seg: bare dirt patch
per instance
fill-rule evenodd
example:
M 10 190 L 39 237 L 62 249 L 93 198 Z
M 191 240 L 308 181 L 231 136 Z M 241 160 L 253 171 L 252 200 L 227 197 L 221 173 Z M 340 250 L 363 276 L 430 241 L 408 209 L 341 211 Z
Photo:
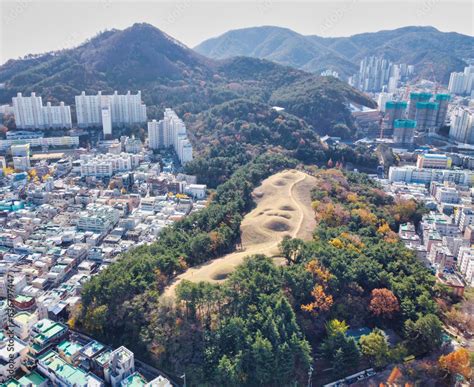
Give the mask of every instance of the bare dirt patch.
M 271 221 L 266 223 L 265 226 L 268 229 L 272 231 L 280 232 L 287 231 L 290 229 L 290 226 L 287 224 L 281 221 L 278 221 L 274 220 L 276 221 Z
M 241 226 L 242 249 L 213 260 L 200 266 L 188 269 L 185 273 L 179 275 L 176 279 L 165 291 L 165 296 L 173 296 L 177 284 L 184 279 L 196 282 L 202 281 L 217 282 L 223 281 L 240 264 L 247 255 L 264 254 L 272 258 L 281 265 L 281 261 L 278 245 L 285 235 L 305 239 L 310 239 L 316 224 L 311 206 L 310 190 L 315 185 L 315 178 L 296 170 L 287 170 L 271 176 L 265 180 L 253 191 L 256 207 L 244 217 Z M 279 185 L 282 181 L 286 184 Z

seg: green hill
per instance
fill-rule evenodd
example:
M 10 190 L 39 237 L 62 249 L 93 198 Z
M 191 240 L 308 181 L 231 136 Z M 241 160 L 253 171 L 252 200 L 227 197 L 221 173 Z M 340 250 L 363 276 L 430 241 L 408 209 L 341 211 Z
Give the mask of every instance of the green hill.
M 266 59 L 307 71 L 319 73 L 321 70 L 332 69 L 337 71 L 345 77 L 357 71 L 359 59 L 369 55 L 384 56 L 395 62 L 415 64 L 418 76 L 432 78 L 430 63 L 431 63 L 438 81 L 445 83 L 449 80 L 449 72 L 462 70 L 465 58 L 472 58 L 474 54 L 474 37 L 451 32 L 447 34 L 432 27 L 407 27 L 391 30 L 359 34 L 348 37 L 327 38 L 318 36 L 305 36 L 284 28 L 269 26 L 239 29 L 227 32 L 220 36 L 204 41 L 195 48 L 196 51 L 211 58 L 221 59 L 241 55 Z

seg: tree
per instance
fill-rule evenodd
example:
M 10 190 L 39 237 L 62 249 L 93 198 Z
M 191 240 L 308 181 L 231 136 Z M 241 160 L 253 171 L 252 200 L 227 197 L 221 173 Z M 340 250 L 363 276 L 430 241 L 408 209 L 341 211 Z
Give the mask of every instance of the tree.
M 343 321 L 336 320 L 332 320 L 326 324 L 326 332 L 327 336 L 321 345 L 321 351 L 323 352 L 324 356 L 332 365 L 335 374 L 339 374 L 340 372 L 358 364 L 360 357 L 360 352 L 354 339 L 345 335 L 348 328 L 347 324 Z
M 441 368 L 451 375 L 459 374 L 463 376 L 464 378 L 469 379 L 472 373 L 472 370 L 470 366 L 470 358 L 469 353 L 465 348 L 461 348 L 446 355 L 440 356 L 439 360 L 439 364 Z
M 288 265 L 300 263 L 304 257 L 304 247 L 305 245 L 303 241 L 299 239 L 292 238 L 286 235 L 283 239 L 279 245 L 280 250 L 287 261 Z
M 359 341 L 359 346 L 360 344 L 362 354 L 368 358 L 376 367 L 382 367 L 386 365 L 389 361 L 390 354 L 389 351 L 389 346 L 386 337 L 383 332 L 378 329 L 374 329 L 370 334 L 362 336 Z
M 390 290 L 385 288 L 379 289 L 373 289 L 371 295 L 371 300 L 369 306 L 369 308 L 374 315 L 380 317 L 391 318 L 395 313 L 399 311 L 399 305 L 398 300 L 394 294 Z
M 405 323 L 405 334 L 412 348 L 421 354 L 437 349 L 441 346 L 443 331 L 442 324 L 437 315 L 429 314 L 424 316 L 419 317 L 416 321 L 408 320 Z

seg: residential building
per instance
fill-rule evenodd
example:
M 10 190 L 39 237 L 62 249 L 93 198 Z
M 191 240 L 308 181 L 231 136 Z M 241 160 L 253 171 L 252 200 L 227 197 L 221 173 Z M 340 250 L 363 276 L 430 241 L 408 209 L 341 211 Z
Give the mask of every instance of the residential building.
M 38 370 L 50 380 L 55 385 L 62 387 L 103 387 L 104 383 L 96 376 L 89 372 L 89 373 L 78 367 L 69 364 L 64 360 L 54 351 L 51 350 L 38 357 L 37 361 L 38 363 Z
M 105 380 L 110 383 L 112 387 L 116 387 L 120 386 L 122 381 L 134 373 L 135 369 L 134 354 L 123 345 L 112 352 L 109 359 L 109 365 L 104 371 Z
M 102 126 L 104 138 L 111 135 L 112 133 L 112 123 L 111 110 L 109 106 L 105 106 L 101 108 L 101 112 Z
M 80 172 L 82 177 L 92 176 L 99 177 L 109 177 L 119 172 L 131 171 L 139 165 L 140 161 L 140 156 L 135 154 L 125 153 L 123 152 L 119 154 L 108 153 L 95 156 L 89 155 L 82 155 L 81 157 L 82 163 L 80 167 Z
M 79 137 L 75 136 L 62 136 L 60 137 L 36 137 L 16 139 L 12 139 L 0 140 L 0 151 L 3 151 L 14 145 L 19 145 L 28 144 L 32 147 L 58 147 L 62 148 L 77 147 L 79 144 Z
M 30 347 L 33 354 L 38 354 L 43 352 L 54 344 L 59 342 L 66 334 L 68 332 L 68 328 L 63 323 L 55 322 L 47 318 L 44 318 L 34 324 L 31 329 L 31 343 Z
M 159 149 L 173 146 L 174 149 L 181 163 L 185 164 L 193 159 L 193 150 L 190 141 L 188 140 L 186 128 L 183 122 L 172 109 L 166 108 L 164 112 L 164 119 L 159 121 L 154 120 L 148 123 L 148 127 L 149 145 L 150 149 Z
M 41 97 L 32 92 L 30 97 L 23 97 L 21 93 L 18 93 L 17 96 L 12 98 L 16 127 L 19 129 L 37 129 L 60 128 L 71 128 L 72 124 L 70 107 L 61 102 L 59 106 L 52 106 L 49 101 L 46 106 L 43 106 L 42 99 Z
M 457 264 L 457 268 L 464 278 L 468 286 L 474 286 L 474 248 L 470 247 L 462 247 L 459 252 Z
M 385 109 L 385 114 L 383 122 L 383 136 L 386 137 L 392 136 L 394 132 L 394 123 L 396 120 L 400 120 L 404 118 L 407 105 L 406 101 L 387 101 Z
M 410 145 L 414 143 L 414 136 L 416 125 L 416 121 L 408 120 L 396 119 L 393 124 L 394 129 L 393 130 L 393 135 L 394 143 L 397 144 Z
M 0 330 L 0 382 L 5 382 L 10 376 L 16 372 L 25 361 L 28 353 L 28 346 L 25 342 L 14 336 L 12 337 L 8 335 L 5 331 Z
M 15 335 L 21 339 L 21 340 L 25 340 L 29 338 L 33 328 L 33 326 L 38 322 L 37 313 L 21 312 L 16 314 L 13 318 L 12 323 L 13 327 L 11 327 Z
M 474 111 L 466 107 L 461 106 L 457 106 L 452 110 L 450 120 L 450 127 L 449 136 L 455 140 L 464 143 L 470 144 L 474 144 Z
M 18 157 L 13 157 L 13 161 L 14 169 L 18 171 L 28 171 L 31 167 L 30 159 L 29 154 L 28 156 Z
M 435 102 L 416 102 L 416 111 L 415 120 L 417 123 L 417 129 L 420 131 L 430 131 L 437 128 L 437 120 L 439 108 L 439 104 Z
M 103 122 L 103 109 L 106 108 L 109 112 L 106 120 L 110 119 L 112 126 L 120 126 L 138 124 L 146 122 L 146 106 L 142 101 L 140 90 L 135 94 L 131 94 L 129 90 L 124 96 L 115 91 L 113 95 L 104 95 L 99 91 L 97 95 L 86 95 L 84 91 L 80 95 L 75 97 L 78 127 L 102 126 Z M 104 130 L 109 131 L 108 123 L 104 126 Z
M 448 86 L 448 89 L 451 93 L 461 95 L 470 95 L 474 89 L 474 66 L 472 65 L 464 68 L 464 72 L 454 72 L 450 74 L 450 78 Z
M 468 186 L 472 186 L 474 182 L 474 174 L 472 171 L 464 170 L 450 170 L 446 169 L 442 170 L 423 168 L 418 168 L 414 166 L 406 166 L 402 167 L 389 167 L 389 174 L 388 178 L 391 183 L 396 182 L 415 183 L 428 184 L 433 181 L 442 182 L 452 182 L 461 185 Z
M 429 102 L 432 96 L 432 94 L 428 93 L 422 93 L 412 92 L 411 94 L 410 92 L 409 106 L 407 116 L 407 118 L 411 120 L 415 120 L 416 119 L 417 109 L 417 103 L 420 102 Z
M 438 103 L 438 107 L 435 125 L 438 129 L 446 124 L 446 121 L 449 104 L 451 97 L 449 94 L 437 94 L 435 97 L 435 102 Z
M 86 210 L 81 212 L 78 217 L 77 226 L 78 230 L 86 231 L 90 231 L 100 233 L 104 233 L 110 231 L 118 222 L 120 218 L 120 214 L 118 210 L 112 207 L 104 205 L 95 204 L 89 204 L 86 208 Z

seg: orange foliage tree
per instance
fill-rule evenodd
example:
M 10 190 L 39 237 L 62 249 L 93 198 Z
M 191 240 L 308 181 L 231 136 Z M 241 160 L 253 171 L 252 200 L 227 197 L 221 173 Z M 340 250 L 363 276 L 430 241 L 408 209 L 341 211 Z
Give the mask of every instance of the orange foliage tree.
M 469 379 L 472 373 L 470 365 L 470 358 L 469 353 L 465 348 L 461 348 L 448 354 L 440 356 L 439 360 L 439 364 L 441 368 L 451 375 L 460 374 L 467 379 Z
M 375 316 L 386 317 L 391 318 L 399 309 L 399 304 L 398 300 L 391 290 L 384 288 L 380 289 L 373 289 L 371 295 L 371 300 L 369 306 L 369 308 Z
M 311 303 L 300 306 L 302 310 L 313 313 L 324 312 L 329 310 L 333 303 L 333 296 L 326 293 L 327 289 L 327 285 L 331 277 L 331 275 L 329 271 L 323 267 L 321 265 L 317 260 L 311 260 L 306 266 L 306 270 L 311 273 L 312 273 L 316 280 L 316 284 L 311 292 L 311 294 L 314 300 Z

